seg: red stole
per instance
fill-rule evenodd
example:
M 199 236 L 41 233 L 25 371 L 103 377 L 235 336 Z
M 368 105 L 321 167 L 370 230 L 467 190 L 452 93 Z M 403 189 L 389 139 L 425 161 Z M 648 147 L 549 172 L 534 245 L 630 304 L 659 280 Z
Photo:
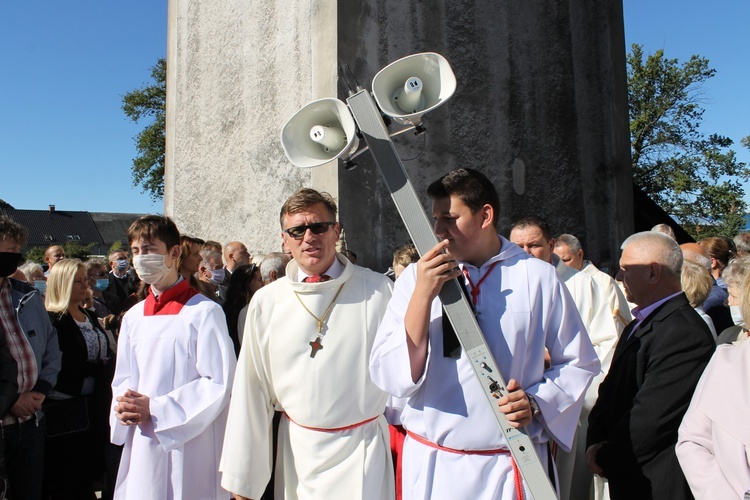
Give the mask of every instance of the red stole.
M 153 291 L 149 288 L 149 292 L 145 300 L 144 309 L 144 316 L 163 315 L 175 315 L 179 313 L 184 305 L 194 296 L 200 293 L 191 287 L 186 279 L 182 281 L 160 294 L 158 298 L 153 295 Z

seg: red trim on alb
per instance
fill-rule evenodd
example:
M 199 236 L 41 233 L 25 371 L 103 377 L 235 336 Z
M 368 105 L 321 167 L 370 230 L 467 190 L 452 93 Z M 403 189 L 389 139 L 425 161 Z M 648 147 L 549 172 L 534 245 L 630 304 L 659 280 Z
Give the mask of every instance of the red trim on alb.
M 144 316 L 163 315 L 175 315 L 179 313 L 183 307 L 191 298 L 199 293 L 196 289 L 191 288 L 187 280 L 183 280 L 171 288 L 163 292 L 156 298 L 150 288 L 144 304 Z
M 364 425 L 377 419 L 379 415 L 357 423 L 351 425 L 335 428 L 321 428 L 306 426 L 298 423 L 291 419 L 286 412 L 282 413 L 285 415 L 288 420 L 296 425 L 305 429 L 320 432 L 339 432 L 353 429 Z
M 406 431 L 408 436 L 423 445 L 445 452 L 463 455 L 479 455 L 484 456 L 504 454 L 510 454 L 509 449 L 473 450 L 460 450 L 447 447 L 432 442 L 419 435 L 407 430 Z M 516 463 L 511 455 L 512 467 L 514 474 L 514 478 L 517 500 L 524 500 L 524 492 L 522 478 Z

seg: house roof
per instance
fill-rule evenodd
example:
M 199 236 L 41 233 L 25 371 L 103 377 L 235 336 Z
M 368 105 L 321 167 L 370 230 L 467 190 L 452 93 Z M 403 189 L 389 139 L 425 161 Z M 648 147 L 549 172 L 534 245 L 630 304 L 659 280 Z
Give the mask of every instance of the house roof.
M 28 247 L 47 246 L 54 244 L 63 244 L 67 242 L 74 242 L 84 245 L 92 243 L 99 245 L 104 243 L 101 236 L 92 219 L 89 212 L 77 211 L 39 210 L 6 209 L 1 212 L 28 230 Z
M 127 230 L 131 222 L 139 217 L 139 214 L 110 213 L 94 213 L 83 211 L 65 211 L 52 209 L 45 210 L 0 209 L 0 213 L 7 216 L 28 230 L 28 238 L 27 247 L 45 247 L 55 244 L 63 244 L 67 242 L 75 242 L 84 246 L 92 243 L 98 246 L 111 246 L 116 240 L 127 244 Z
M 127 246 L 127 231 L 132 223 L 143 214 L 121 213 L 113 213 L 91 212 L 90 215 L 106 245 L 110 245 L 116 241 L 122 242 L 124 246 Z

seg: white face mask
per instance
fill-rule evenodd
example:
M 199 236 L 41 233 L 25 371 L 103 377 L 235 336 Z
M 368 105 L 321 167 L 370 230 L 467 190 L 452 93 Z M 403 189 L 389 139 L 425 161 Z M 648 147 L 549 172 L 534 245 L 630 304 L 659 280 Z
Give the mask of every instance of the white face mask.
M 152 254 L 140 255 L 140 254 L 133 257 L 133 266 L 140 279 L 146 283 L 152 285 L 156 284 L 163 280 L 171 269 L 164 263 L 166 254 Z
M 741 311 L 741 306 L 736 306 L 732 305 L 734 306 L 729 306 L 732 318 L 735 325 L 740 326 L 744 326 L 744 320 Z
M 212 275 L 210 279 L 208 280 L 213 284 L 218 285 L 222 283 L 225 277 L 225 270 L 222 268 L 220 268 L 215 270 L 211 271 Z

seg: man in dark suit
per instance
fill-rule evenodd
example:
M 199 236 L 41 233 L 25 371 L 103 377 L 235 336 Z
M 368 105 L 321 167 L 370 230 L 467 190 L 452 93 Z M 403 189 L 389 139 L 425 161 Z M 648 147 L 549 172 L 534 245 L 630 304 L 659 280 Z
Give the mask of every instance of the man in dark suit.
M 715 344 L 707 325 L 693 309 L 681 289 L 680 276 L 683 257 L 680 248 L 674 240 L 661 233 L 643 232 L 631 236 L 622 245 L 623 250 L 617 279 L 623 282 L 628 301 L 638 306 L 634 311 L 635 320 L 623 331 L 616 347 L 610 371 L 600 386 L 598 399 L 589 416 L 586 458 L 592 472 L 608 479 L 611 499 L 684 499 L 693 498 L 675 455 L 678 427 L 689 404 L 696 385 L 713 352 Z

